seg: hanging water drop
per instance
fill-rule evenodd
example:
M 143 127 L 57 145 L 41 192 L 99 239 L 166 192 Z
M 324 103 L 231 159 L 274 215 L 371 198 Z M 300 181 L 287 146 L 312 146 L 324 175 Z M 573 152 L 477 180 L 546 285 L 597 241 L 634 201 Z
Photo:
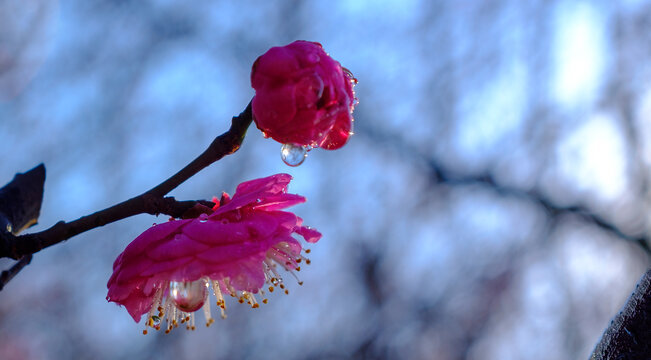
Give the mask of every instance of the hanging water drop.
M 356 85 L 358 82 L 357 78 L 355 78 L 351 71 L 348 69 L 344 67 L 342 67 L 342 69 L 343 73 L 347 76 L 352 85 Z
M 180 281 L 182 282 L 171 281 L 169 288 L 169 295 L 178 309 L 185 312 L 193 312 L 201 308 L 203 305 L 207 296 L 207 289 L 205 280 L 200 279 L 196 281 Z
M 281 148 L 281 158 L 285 164 L 293 167 L 301 165 L 304 161 L 307 156 L 307 149 L 302 146 L 290 144 L 283 144 Z

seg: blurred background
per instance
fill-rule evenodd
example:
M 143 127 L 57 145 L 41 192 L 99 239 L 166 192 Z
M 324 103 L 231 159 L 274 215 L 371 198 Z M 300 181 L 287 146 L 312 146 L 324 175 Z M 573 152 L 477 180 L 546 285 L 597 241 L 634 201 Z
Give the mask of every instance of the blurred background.
M 96 229 L 36 254 L 31 264 L 0 292 L 0 359 L 586 359 L 648 265 L 651 138 L 651 1 L 486 0 L 482 1 L 369 0 L 365 1 L 110 1 L 0 0 L 0 185 L 43 161 L 47 169 L 44 201 L 36 231 L 100 210 L 151 188 L 192 160 L 244 109 L 254 93 L 249 84 L 250 66 L 268 48 L 301 39 L 317 41 L 358 78 L 355 135 L 340 151 L 313 150 L 302 166 L 290 169 L 280 159 L 280 145 L 251 127 L 241 150 L 206 169 L 171 193 L 178 199 L 207 199 L 233 189 L 242 181 L 286 171 L 295 177 L 289 189 L 309 199 L 293 210 L 325 235 L 312 249 L 312 265 L 301 271 L 302 287 L 289 280 L 290 296 L 271 296 L 269 304 L 257 310 L 229 302 L 229 318 L 193 332 L 151 333 L 145 337 L 124 309 L 104 300 L 114 258 L 144 229 L 167 218 L 141 215 Z M 1 259 L 2 270 L 14 262 Z

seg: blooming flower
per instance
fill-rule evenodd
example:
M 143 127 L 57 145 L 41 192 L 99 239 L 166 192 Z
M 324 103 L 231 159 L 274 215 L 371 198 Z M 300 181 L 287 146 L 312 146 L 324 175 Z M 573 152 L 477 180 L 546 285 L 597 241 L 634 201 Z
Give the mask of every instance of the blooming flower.
M 151 227 L 130 243 L 114 262 L 113 273 L 108 282 L 107 300 L 123 305 L 136 322 L 140 321 L 142 315 L 147 313 L 144 334 L 149 326 L 159 330 L 164 320 L 166 332 L 184 322 L 188 329 L 194 329 L 194 311 L 203 308 L 207 326 L 213 322 L 208 299 L 211 290 L 217 300 L 217 304 L 224 319 L 226 306 L 223 296 L 230 295 L 257 308 L 260 302 L 266 303 L 264 287 L 271 293 L 278 286 L 288 294 L 277 269 L 281 268 L 293 274 L 300 269 L 299 263 L 310 261 L 300 253 L 310 253 L 291 234 L 300 234 L 309 244 L 318 241 L 322 235 L 317 231 L 302 225 L 302 218 L 281 209 L 306 201 L 303 196 L 285 193 L 292 176 L 285 174 L 278 174 L 268 177 L 244 182 L 238 186 L 232 200 L 224 193 L 213 209 L 208 209 L 197 218 L 174 220 Z
M 257 91 L 252 102 L 253 115 L 257 126 L 264 134 L 281 143 L 309 147 L 322 147 L 329 150 L 338 149 L 346 143 L 352 129 L 352 112 L 356 101 L 353 89 L 356 80 L 349 71 L 344 68 L 327 54 L 319 43 L 306 41 L 296 41 L 283 47 L 273 47 L 257 59 L 253 65 L 251 76 L 252 87 Z

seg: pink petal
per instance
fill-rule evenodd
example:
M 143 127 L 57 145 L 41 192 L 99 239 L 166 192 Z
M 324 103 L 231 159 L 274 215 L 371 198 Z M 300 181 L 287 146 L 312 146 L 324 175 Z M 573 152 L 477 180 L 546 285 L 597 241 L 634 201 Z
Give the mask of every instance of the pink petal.
M 347 110 L 342 110 L 337 116 L 336 121 L 333 127 L 328 134 L 324 141 L 321 145 L 324 149 L 329 150 L 335 150 L 340 148 L 345 145 L 350 135 L 351 130 L 352 126 L 352 118 L 350 114 Z
M 157 245 L 149 249 L 146 255 L 151 259 L 158 261 L 172 260 L 179 257 L 183 257 L 192 255 L 210 248 L 208 245 L 193 240 L 185 234 L 178 234 L 171 237 L 168 241 L 162 242 Z
M 173 221 L 170 221 L 153 226 L 149 228 L 128 245 L 124 252 L 127 254 L 140 254 L 155 243 L 160 241 L 175 232 L 179 231 L 180 228 L 192 220 L 177 220 Z
M 322 236 L 322 234 L 316 230 L 312 228 L 305 226 L 300 226 L 302 227 L 298 227 L 295 231 L 302 236 L 303 236 L 306 241 L 310 243 L 316 243 Z
M 195 256 L 204 261 L 219 264 L 234 263 L 252 256 L 258 256 L 265 253 L 270 246 L 269 242 L 265 241 L 253 241 L 248 243 L 225 245 L 216 246 Z
M 150 276 L 161 273 L 174 270 L 183 266 L 192 261 L 192 257 L 184 257 L 180 258 L 177 258 L 173 260 L 166 261 L 154 263 L 145 269 L 141 272 L 141 276 Z

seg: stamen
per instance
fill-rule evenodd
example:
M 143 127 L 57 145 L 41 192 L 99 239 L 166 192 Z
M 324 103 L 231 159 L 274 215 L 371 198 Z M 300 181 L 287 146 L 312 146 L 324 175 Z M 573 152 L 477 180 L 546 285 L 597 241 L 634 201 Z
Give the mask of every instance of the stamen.
M 162 296 L 163 289 L 159 288 L 155 293 L 151 308 L 147 315 L 145 323 L 145 329 L 143 330 L 143 334 L 146 335 L 147 333 L 147 327 L 154 327 L 154 321 L 152 318 L 155 311 L 160 308 L 160 303 Z
M 282 278 L 276 269 L 276 264 L 272 262 L 271 261 L 269 257 L 263 261 L 269 266 L 269 267 L 274 276 L 270 278 L 271 283 L 275 285 L 278 283 L 276 282 L 282 282 Z
M 250 302 L 252 306 L 252 308 L 259 308 L 260 305 L 258 303 L 256 297 L 255 299 L 255 294 L 251 293 L 249 293 L 250 295 Z
M 262 263 L 266 289 L 255 289 L 251 291 L 237 291 L 231 283 L 229 277 L 218 276 L 212 279 L 204 276 L 205 285 L 208 289 L 212 288 L 222 319 L 226 318 L 225 290 L 240 303 L 246 302 L 253 308 L 258 308 L 263 304 L 268 304 L 269 300 L 265 295 L 265 290 L 272 294 L 277 287 L 288 296 L 289 290 L 285 285 L 278 269 L 279 266 L 283 268 L 295 278 L 299 285 L 304 285 L 297 275 L 301 269 L 299 263 L 311 264 L 311 260 L 299 254 L 293 254 L 293 250 L 289 244 L 281 243 L 267 251 L 266 257 Z M 150 327 L 159 330 L 164 319 L 165 323 L 165 334 L 169 333 L 180 324 L 185 324 L 186 330 L 195 330 L 195 312 L 189 313 L 177 308 L 172 297 L 165 293 L 166 288 L 158 288 L 152 301 L 152 306 L 147 315 L 143 334 L 147 334 Z M 210 305 L 210 296 L 206 291 L 202 308 L 206 320 L 205 324 L 208 327 L 215 322 Z M 310 253 L 309 249 L 304 249 L 305 254 Z M 260 294 L 260 300 L 255 294 Z
M 297 275 L 294 271 L 290 270 L 287 271 L 296 279 L 296 280 L 299 285 L 302 285 L 303 283 L 298 277 Z M 299 267 L 295 270 L 298 271 L 300 270 L 300 267 Z M 282 286 L 281 287 L 282 289 Z
M 226 318 L 225 310 L 226 308 L 224 298 L 221 291 L 219 284 L 216 280 L 212 282 L 213 286 L 213 290 L 217 300 L 216 304 L 220 309 L 222 319 Z
M 229 279 L 230 278 L 224 278 L 224 282 L 226 287 L 229 291 L 231 296 L 234 297 L 238 297 L 237 292 L 231 285 Z
M 204 315 L 206 319 L 206 327 L 209 327 L 212 322 L 214 322 L 211 315 L 210 303 L 207 298 L 203 305 L 203 309 Z

